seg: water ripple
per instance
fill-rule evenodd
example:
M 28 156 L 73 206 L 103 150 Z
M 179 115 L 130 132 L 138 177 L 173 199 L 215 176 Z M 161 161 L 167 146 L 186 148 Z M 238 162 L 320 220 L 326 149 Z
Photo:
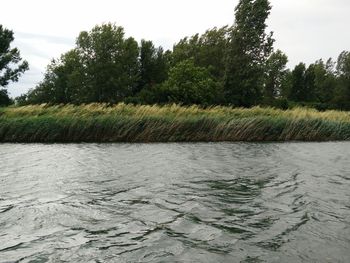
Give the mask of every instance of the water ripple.
M 263 144 L 243 143 L 191 144 L 79 144 L 75 145 L 7 144 L 0 145 L 0 262 L 282 262 L 346 262 L 350 257 L 349 247 L 350 243 L 350 143 L 269 143 Z

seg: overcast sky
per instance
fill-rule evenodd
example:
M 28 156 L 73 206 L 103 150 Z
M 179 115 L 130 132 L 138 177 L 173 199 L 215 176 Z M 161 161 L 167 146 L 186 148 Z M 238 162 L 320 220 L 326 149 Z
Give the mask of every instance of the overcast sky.
M 18 96 L 36 85 L 42 78 L 46 67 L 52 58 L 57 58 L 63 53 L 74 47 L 75 39 L 82 30 L 90 30 L 94 25 L 106 22 L 113 22 L 124 27 L 127 35 L 132 36 L 139 40 L 143 38 L 153 40 L 156 44 L 170 49 L 180 38 L 204 31 L 215 26 L 223 26 L 234 22 L 234 8 L 239 0 L 97 0 L 24 0 L 10 1 L 0 0 L 2 10 L 7 12 L 1 12 L 0 23 L 5 27 L 15 32 L 15 40 L 13 45 L 19 48 L 23 57 L 29 62 L 31 69 L 15 84 L 10 85 L 9 89 L 11 96 Z M 271 0 L 273 7 L 268 23 L 270 30 L 274 31 L 274 36 L 276 40 L 275 47 L 280 49 L 288 55 L 290 67 L 301 61 L 309 64 L 320 58 L 326 59 L 330 57 L 336 58 L 342 50 L 350 50 L 350 0 Z

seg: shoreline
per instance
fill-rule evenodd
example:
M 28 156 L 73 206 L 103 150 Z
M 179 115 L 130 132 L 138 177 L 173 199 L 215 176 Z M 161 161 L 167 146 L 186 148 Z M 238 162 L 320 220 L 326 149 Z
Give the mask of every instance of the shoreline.
M 32 105 L 21 107 L 0 108 L 0 142 L 5 143 L 155 143 L 178 142 L 305 142 L 350 141 L 350 112 L 332 111 L 319 112 L 313 109 L 299 108 L 284 111 L 276 109 L 255 107 L 250 109 L 236 108 L 218 106 L 205 109 L 196 106 L 184 107 L 176 105 L 153 106 L 135 106 L 121 103 L 111 106 L 104 104 L 91 104 L 78 106 L 70 105 Z

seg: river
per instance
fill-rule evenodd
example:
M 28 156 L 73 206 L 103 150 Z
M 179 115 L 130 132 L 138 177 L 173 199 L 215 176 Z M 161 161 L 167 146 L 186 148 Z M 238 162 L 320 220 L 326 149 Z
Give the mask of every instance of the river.
M 327 143 L 244 143 L 112 144 L 0 144 L 0 262 L 213 262 L 350 262 L 350 142 L 331 142 Z

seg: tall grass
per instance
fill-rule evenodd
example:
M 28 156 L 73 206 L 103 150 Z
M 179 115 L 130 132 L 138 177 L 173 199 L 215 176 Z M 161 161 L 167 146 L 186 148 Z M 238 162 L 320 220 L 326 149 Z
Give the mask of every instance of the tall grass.
M 249 109 L 224 107 L 215 107 L 203 109 L 196 106 L 184 107 L 175 105 L 159 106 L 137 106 L 122 104 L 111 106 L 104 104 L 91 104 L 82 106 L 66 105 L 49 106 L 45 105 L 34 105 L 19 107 L 0 108 L 0 142 L 160 142 L 233 141 L 285 141 L 290 140 L 313 141 L 342 140 L 350 140 L 350 112 L 331 111 L 321 112 L 312 109 L 300 108 L 285 111 L 269 108 L 263 108 L 257 107 Z

